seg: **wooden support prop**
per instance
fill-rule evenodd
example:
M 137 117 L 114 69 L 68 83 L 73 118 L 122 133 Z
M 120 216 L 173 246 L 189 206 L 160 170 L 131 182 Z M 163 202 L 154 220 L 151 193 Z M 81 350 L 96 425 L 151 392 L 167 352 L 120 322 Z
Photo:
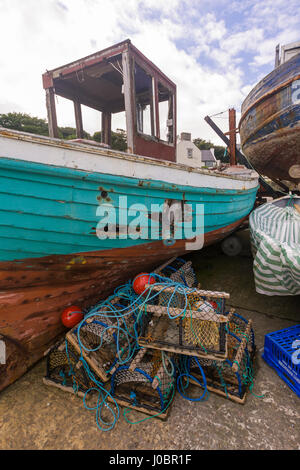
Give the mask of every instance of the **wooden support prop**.
M 102 116 L 101 133 L 101 142 L 107 145 L 111 146 L 111 113 L 109 112 L 102 112 Z
M 242 340 L 238 349 L 234 362 L 232 366 L 232 371 L 237 372 L 240 366 L 240 363 L 247 343 L 250 337 L 251 330 L 252 326 L 252 320 L 250 319 L 249 321 Z
M 75 120 L 76 124 L 76 136 L 81 139 L 84 137 L 83 130 L 82 114 L 81 109 L 81 105 L 79 101 L 74 100 L 73 102 L 74 104 Z
M 152 272 L 157 273 L 162 270 L 169 265 L 174 261 L 176 260 L 176 257 L 174 257 L 172 258 L 163 264 L 156 268 L 156 269 Z
M 234 108 L 230 108 L 232 109 L 229 109 L 229 136 L 230 144 L 229 148 L 230 152 L 230 165 L 236 165 L 236 112 Z
M 128 153 L 134 153 L 134 133 L 133 118 L 134 114 L 133 105 L 133 91 L 132 89 L 133 85 L 131 76 L 130 57 L 129 53 L 130 52 L 126 51 L 122 53 L 122 61 L 123 77 L 124 85 L 123 83 L 124 91 L 124 96 L 126 115 L 126 123 L 127 145 L 127 149 Z
M 160 139 L 160 124 L 159 105 L 158 86 L 158 82 L 157 78 L 154 78 L 154 88 L 153 92 L 154 96 L 154 101 L 153 106 L 154 104 L 155 124 L 155 128 L 156 134 L 155 134 L 158 139 Z
M 49 136 L 52 137 L 58 138 L 58 131 L 57 120 L 55 102 L 55 98 L 54 89 L 52 88 L 47 88 L 46 91 L 46 103 L 48 119 Z

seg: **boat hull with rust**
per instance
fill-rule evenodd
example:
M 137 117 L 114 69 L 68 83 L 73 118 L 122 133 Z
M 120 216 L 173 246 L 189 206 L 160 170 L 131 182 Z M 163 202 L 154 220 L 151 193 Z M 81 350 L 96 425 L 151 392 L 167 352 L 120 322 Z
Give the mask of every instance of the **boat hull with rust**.
M 6 364 L 0 364 L 0 390 L 5 388 L 19 377 L 33 364 L 39 360 L 59 335 L 65 331 L 60 319 L 62 310 L 69 305 L 76 304 L 85 309 L 106 298 L 117 287 L 141 271 L 149 271 L 172 257 L 182 255 L 194 249 L 187 246 L 185 239 L 174 239 L 171 244 L 166 244 L 162 238 L 145 239 L 117 238 L 100 239 L 97 235 L 98 211 L 110 205 L 118 206 L 121 197 L 127 197 L 128 206 L 139 203 L 150 209 L 151 204 L 161 205 L 167 201 L 188 202 L 196 213 L 196 204 L 204 205 L 204 245 L 209 245 L 223 239 L 237 228 L 253 208 L 258 185 L 257 175 L 245 176 L 222 175 L 212 171 L 195 169 L 176 164 L 70 142 L 0 129 L 0 338 L 6 345 Z
M 244 153 L 249 159 L 256 170 L 274 181 L 287 181 L 291 189 L 300 189 L 300 54 L 298 54 L 276 68 L 255 86 L 242 104 L 241 115 L 239 127 L 242 149 Z

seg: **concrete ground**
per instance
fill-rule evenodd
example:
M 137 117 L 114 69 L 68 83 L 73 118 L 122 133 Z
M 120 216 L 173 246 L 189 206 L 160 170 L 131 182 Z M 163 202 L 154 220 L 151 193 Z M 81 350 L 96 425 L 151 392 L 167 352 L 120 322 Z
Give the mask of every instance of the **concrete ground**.
M 195 403 L 183 399 L 177 393 L 166 423 L 154 418 L 137 424 L 128 424 L 122 414 L 114 429 L 109 432 L 100 432 L 96 425 L 94 412 L 86 410 L 80 398 L 43 384 L 41 379 L 45 374 L 45 360 L 41 361 L 23 377 L 0 394 L 0 449 L 107 449 L 128 450 L 143 449 L 166 450 L 237 449 L 300 450 L 300 400 L 266 363 L 261 358 L 265 334 L 300 322 L 299 297 L 266 297 L 255 292 L 252 270 L 252 261 L 249 249 L 248 231 L 240 233 L 244 246 L 243 252 L 237 257 L 231 258 L 223 255 L 219 245 L 213 246 L 191 256 L 203 288 L 223 290 L 231 294 L 230 304 L 236 307 L 236 311 L 254 322 L 258 352 L 257 357 L 257 372 L 254 384 L 253 393 L 249 392 L 245 405 L 237 404 L 211 393 L 206 401 Z M 129 416 L 132 421 L 141 420 L 147 416 L 132 411 Z M 194 392 L 195 396 L 200 392 L 195 388 Z

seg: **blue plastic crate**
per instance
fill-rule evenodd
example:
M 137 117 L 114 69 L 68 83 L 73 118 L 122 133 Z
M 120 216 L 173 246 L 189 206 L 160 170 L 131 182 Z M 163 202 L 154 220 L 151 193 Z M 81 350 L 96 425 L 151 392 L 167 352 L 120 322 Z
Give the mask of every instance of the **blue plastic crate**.
M 300 359 L 300 325 L 296 325 L 291 327 L 270 333 L 265 336 L 264 351 L 262 357 L 269 365 L 275 369 L 278 374 L 296 394 L 300 397 L 300 363 L 296 364 Z M 297 339 L 299 343 L 296 343 Z

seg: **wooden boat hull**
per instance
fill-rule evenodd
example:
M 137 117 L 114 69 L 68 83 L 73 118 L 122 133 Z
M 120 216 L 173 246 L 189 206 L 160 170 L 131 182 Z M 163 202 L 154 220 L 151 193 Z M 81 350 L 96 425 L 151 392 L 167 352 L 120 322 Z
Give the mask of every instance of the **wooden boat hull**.
M 170 200 L 190 203 L 196 213 L 196 203 L 203 204 L 205 209 L 204 241 L 206 245 L 219 241 L 238 227 L 253 207 L 257 190 L 257 176 L 252 178 L 222 175 L 117 152 L 94 149 L 88 146 L 0 129 L 0 339 L 6 343 L 6 363 L 0 366 L 0 391 L 19 377 L 42 356 L 58 335 L 65 331 L 60 320 L 62 310 L 69 305 L 76 304 L 83 308 L 87 308 L 107 297 L 117 287 L 141 271 L 148 271 L 172 257 L 187 253 L 186 240 L 177 238 L 171 246 L 167 246 L 161 239 L 111 239 L 101 240 L 96 236 L 97 209 L 112 204 L 118 207 L 119 198 L 126 196 L 129 204 L 142 203 L 147 208 L 154 202 L 160 205 Z
M 84 308 L 90 306 L 111 294 L 113 289 L 127 281 L 142 270 L 147 272 L 174 256 L 179 256 L 186 253 L 185 242 L 179 239 L 173 246 L 167 247 L 163 242 L 159 241 L 142 245 L 134 249 L 128 248 L 109 250 L 93 253 L 77 253 L 78 259 L 86 259 L 88 264 L 74 263 L 69 271 L 65 269 L 73 260 L 75 256 L 52 256 L 43 258 L 26 260 L 26 263 L 0 262 L 0 339 L 5 340 L 6 346 L 6 365 L 0 365 L 0 390 L 4 389 L 27 371 L 29 367 L 39 360 L 59 335 L 66 331 L 60 320 L 61 312 L 66 306 L 74 304 Z M 231 233 L 242 223 L 244 218 L 234 223 L 221 229 L 205 234 L 205 246 L 218 242 Z M 33 267 L 29 270 L 28 263 Z
M 290 182 L 291 188 L 300 188 L 300 81 L 300 53 L 275 69 L 255 86 L 242 104 L 242 114 L 239 126 L 242 149 L 257 171 L 272 179 Z

